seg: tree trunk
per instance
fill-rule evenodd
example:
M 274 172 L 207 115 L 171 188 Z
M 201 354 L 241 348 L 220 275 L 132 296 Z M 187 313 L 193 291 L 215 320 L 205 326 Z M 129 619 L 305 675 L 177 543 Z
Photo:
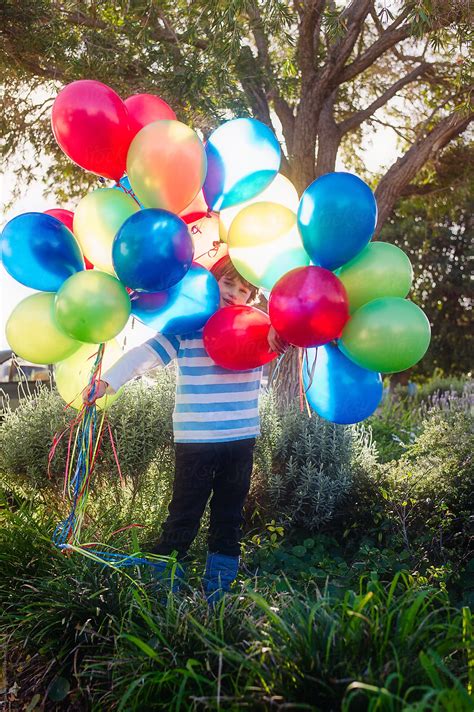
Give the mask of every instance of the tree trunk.
M 318 124 L 318 142 L 316 172 L 316 177 L 329 173 L 334 171 L 336 163 L 337 155 L 341 139 L 341 134 L 338 126 L 334 118 L 334 103 L 336 96 L 336 92 L 333 92 L 330 97 L 326 100 L 321 111 Z
M 295 120 L 293 140 L 293 151 L 290 159 L 291 171 L 291 179 L 297 190 L 300 196 L 308 186 L 315 178 L 315 150 L 317 134 L 318 116 L 320 108 L 316 102 L 312 101 L 310 97 L 306 97 L 306 99 L 301 101 Z
M 299 351 L 298 347 L 291 347 L 281 358 L 281 362 L 276 360 L 271 362 L 269 370 L 269 381 L 276 396 L 278 405 L 283 408 L 287 407 L 298 399 L 299 393 L 299 382 L 300 376 Z

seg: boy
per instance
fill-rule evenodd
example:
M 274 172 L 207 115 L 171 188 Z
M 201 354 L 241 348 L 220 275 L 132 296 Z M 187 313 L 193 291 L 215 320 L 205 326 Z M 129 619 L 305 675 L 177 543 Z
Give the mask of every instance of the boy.
M 130 350 L 104 374 L 92 398 L 84 390 L 83 399 L 88 405 L 106 393 L 114 393 L 127 381 L 159 365 L 165 366 L 173 359 L 177 359 L 178 371 L 175 408 L 173 418 L 176 463 L 172 498 L 159 541 L 151 552 L 168 556 L 174 551 L 178 551 L 178 560 L 183 560 L 198 531 L 201 518 L 211 493 L 207 560 L 203 581 L 207 599 L 212 604 L 222 597 L 236 577 L 240 558 L 240 538 L 243 521 L 242 510 L 250 485 L 255 439 L 259 432 L 258 402 L 262 368 L 244 371 L 231 371 L 216 365 L 204 349 L 202 330 L 178 336 L 156 335 L 140 346 Z M 220 308 L 235 305 L 244 305 L 256 297 L 258 290 L 238 274 L 227 255 L 217 262 L 211 270 L 218 283 L 220 291 Z M 288 346 L 271 327 L 268 338 L 269 348 L 281 354 Z M 162 574 L 167 564 L 161 561 L 158 568 Z M 176 574 L 182 576 L 182 568 Z

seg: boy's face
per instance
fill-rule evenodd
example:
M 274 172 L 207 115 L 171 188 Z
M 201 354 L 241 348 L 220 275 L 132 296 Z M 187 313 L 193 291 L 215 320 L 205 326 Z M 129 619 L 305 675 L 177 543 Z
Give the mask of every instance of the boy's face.
M 240 279 L 231 277 L 224 274 L 218 281 L 220 292 L 220 307 L 239 305 L 245 305 L 250 297 L 251 291 Z

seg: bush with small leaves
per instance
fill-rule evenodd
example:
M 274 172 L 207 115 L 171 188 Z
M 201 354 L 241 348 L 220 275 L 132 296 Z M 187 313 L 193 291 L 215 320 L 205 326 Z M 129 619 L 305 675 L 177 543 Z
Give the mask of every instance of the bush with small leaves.
M 256 506 L 266 517 L 270 513 L 285 522 L 285 531 L 301 527 L 309 532 L 317 531 L 335 517 L 343 502 L 350 496 L 356 477 L 367 468 L 375 465 L 375 452 L 368 432 L 362 427 L 338 426 L 320 418 L 315 414 L 310 417 L 296 407 L 290 407 L 281 412 L 272 395 L 267 395 L 263 402 L 262 436 L 257 451 L 254 478 L 251 494 Z
M 15 410 L 7 410 L 0 425 L 0 476 L 2 484 L 8 489 L 24 488 L 41 489 L 58 482 L 63 474 L 67 451 L 67 438 L 63 437 L 57 446 L 55 456 L 50 468 L 52 479 L 48 480 L 48 456 L 55 434 L 64 431 L 70 421 L 75 415 L 75 411 L 66 410 L 64 401 L 56 391 L 41 386 L 35 393 L 26 395 Z

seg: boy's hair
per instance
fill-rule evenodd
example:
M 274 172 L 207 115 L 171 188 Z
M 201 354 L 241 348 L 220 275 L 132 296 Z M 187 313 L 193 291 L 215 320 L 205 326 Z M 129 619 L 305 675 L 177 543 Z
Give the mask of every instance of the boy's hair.
M 225 255 L 214 264 L 210 270 L 214 277 L 218 281 L 225 276 L 232 280 L 236 279 L 246 286 L 245 287 L 251 291 L 248 301 L 248 303 L 255 300 L 259 294 L 259 288 L 249 282 L 237 271 L 230 258 L 229 255 Z

